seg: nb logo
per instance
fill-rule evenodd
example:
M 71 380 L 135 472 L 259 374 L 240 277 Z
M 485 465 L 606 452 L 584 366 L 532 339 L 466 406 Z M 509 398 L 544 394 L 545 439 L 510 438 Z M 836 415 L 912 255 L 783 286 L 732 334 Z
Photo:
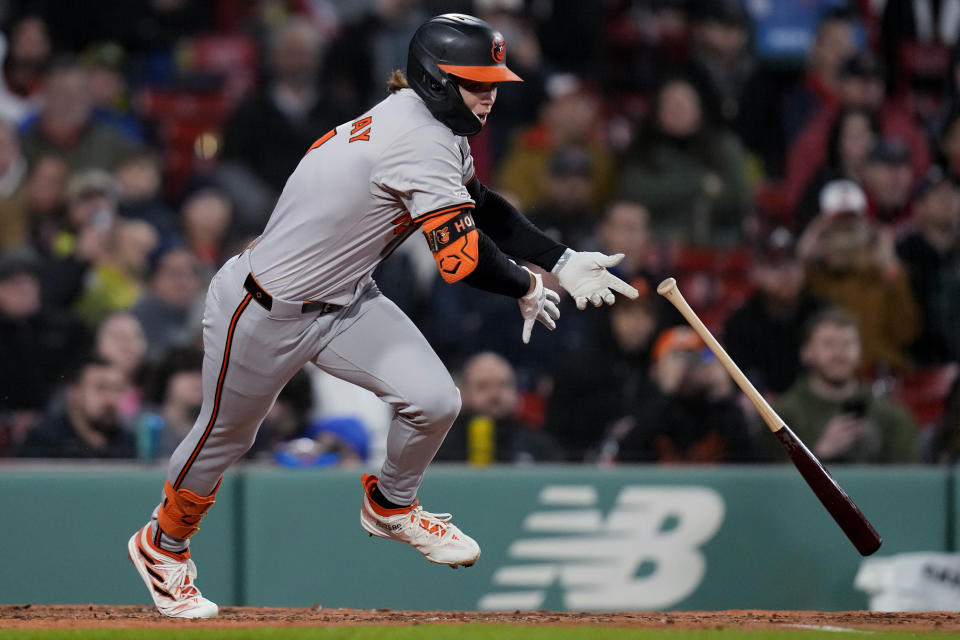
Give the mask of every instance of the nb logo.
M 485 610 L 541 609 L 549 591 L 559 586 L 565 608 L 569 610 L 636 610 L 669 608 L 691 595 L 701 583 L 706 571 L 706 561 L 700 547 L 712 538 L 723 522 L 725 507 L 722 497 L 712 489 L 696 486 L 627 486 L 622 488 L 612 509 L 606 516 L 596 507 L 597 493 L 593 486 L 562 486 L 544 487 L 539 500 L 547 508 L 529 513 L 522 526 L 529 536 L 512 542 L 507 553 L 516 562 L 496 569 L 492 580 L 497 589 L 479 599 L 478 608 Z

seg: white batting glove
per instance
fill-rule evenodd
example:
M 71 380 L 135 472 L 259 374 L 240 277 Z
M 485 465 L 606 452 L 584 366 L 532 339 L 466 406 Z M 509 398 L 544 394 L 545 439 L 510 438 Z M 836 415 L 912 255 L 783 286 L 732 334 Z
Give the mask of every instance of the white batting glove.
M 639 297 L 639 292 L 629 284 L 607 271 L 607 268 L 615 266 L 623 260 L 624 254 L 620 253 L 609 256 L 599 252 L 576 252 L 568 248 L 551 271 L 557 275 L 561 287 L 574 298 L 577 308 L 581 310 L 585 309 L 588 301 L 598 308 L 604 303 L 611 305 L 615 302 L 614 291 L 633 299 Z
M 520 267 L 531 274 L 535 281 L 534 290 L 518 300 L 520 311 L 524 321 L 522 332 L 522 340 L 525 345 L 529 343 L 534 323 L 538 320 L 550 330 L 556 329 L 556 321 L 559 317 L 559 308 L 560 296 L 554 291 L 543 286 L 542 279 L 539 274 L 532 273 L 524 267 Z

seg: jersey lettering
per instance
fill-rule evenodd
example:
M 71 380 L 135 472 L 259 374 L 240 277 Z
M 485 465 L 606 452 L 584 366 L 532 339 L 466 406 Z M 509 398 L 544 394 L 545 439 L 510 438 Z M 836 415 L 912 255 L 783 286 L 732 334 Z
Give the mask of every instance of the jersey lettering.
M 370 141 L 370 136 L 372 117 L 368 116 L 369 117 L 362 118 L 354 122 L 349 141 L 351 143 L 357 141 Z

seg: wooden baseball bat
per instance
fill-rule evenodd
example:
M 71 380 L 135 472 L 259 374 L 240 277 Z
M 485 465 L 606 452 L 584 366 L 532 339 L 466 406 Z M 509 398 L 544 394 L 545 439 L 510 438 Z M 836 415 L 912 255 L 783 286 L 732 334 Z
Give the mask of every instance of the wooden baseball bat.
M 804 479 L 827 510 L 860 553 L 865 556 L 875 553 L 882 544 L 881 538 L 857 506 L 826 470 L 815 456 L 791 430 L 758 391 L 710 332 L 684 298 L 678 288 L 674 278 L 667 278 L 657 286 L 657 291 L 674 305 L 717 358 L 757 410 L 768 427 L 775 435 Z

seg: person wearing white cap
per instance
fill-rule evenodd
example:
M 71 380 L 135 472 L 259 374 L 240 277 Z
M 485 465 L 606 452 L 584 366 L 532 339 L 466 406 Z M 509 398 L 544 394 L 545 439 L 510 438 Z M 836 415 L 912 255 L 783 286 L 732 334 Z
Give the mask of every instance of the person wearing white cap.
M 912 363 L 907 351 L 920 330 L 920 313 L 905 272 L 893 251 L 892 237 L 867 219 L 867 199 L 859 185 L 849 180 L 836 180 L 825 185 L 820 195 L 820 212 L 803 233 L 798 243 L 798 253 L 807 263 L 809 289 L 815 294 L 848 310 L 858 318 L 863 345 L 861 368 L 879 373 L 908 368 Z

